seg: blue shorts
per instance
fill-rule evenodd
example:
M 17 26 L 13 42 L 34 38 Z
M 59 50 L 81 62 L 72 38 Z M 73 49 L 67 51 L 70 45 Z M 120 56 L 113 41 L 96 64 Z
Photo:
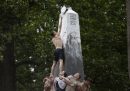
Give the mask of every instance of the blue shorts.
M 63 59 L 62 60 L 64 59 L 64 54 L 63 49 L 57 48 L 59 49 L 55 49 L 54 55 L 55 57 L 55 61 L 59 61 L 59 59 Z

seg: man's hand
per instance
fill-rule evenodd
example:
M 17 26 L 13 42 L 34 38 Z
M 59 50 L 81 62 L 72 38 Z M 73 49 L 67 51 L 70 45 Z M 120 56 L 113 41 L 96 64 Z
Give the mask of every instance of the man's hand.
M 50 77 L 53 77 L 53 75 L 54 74 L 50 73 Z
M 47 82 L 45 81 L 49 78 L 45 77 L 43 80 L 43 82 Z

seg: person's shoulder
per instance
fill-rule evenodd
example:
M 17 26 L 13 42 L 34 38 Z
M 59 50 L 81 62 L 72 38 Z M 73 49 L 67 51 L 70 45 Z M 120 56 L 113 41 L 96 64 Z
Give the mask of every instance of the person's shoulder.
M 58 31 L 56 34 L 57 37 L 61 35 L 60 34 Z
M 66 78 L 70 79 L 73 78 L 73 77 L 74 76 L 70 75 Z
M 61 39 L 61 36 L 59 34 L 55 37 L 58 39 Z
M 55 40 L 55 36 L 54 39 L 53 37 L 51 41 L 53 42 Z

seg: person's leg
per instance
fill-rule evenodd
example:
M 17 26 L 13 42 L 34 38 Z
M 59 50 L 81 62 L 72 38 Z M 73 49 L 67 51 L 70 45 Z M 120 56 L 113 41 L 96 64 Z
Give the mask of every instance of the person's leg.
M 56 65 L 57 62 L 55 61 L 54 60 L 51 68 L 51 74 L 49 75 L 53 75 L 54 73 L 54 69 Z
M 60 49 L 59 52 L 59 61 L 58 59 L 59 63 L 59 73 L 61 73 L 64 69 L 64 59 L 63 61 L 64 57 L 64 54 L 63 49 Z
M 59 59 L 59 72 L 60 74 L 63 70 L 63 68 L 64 62 L 63 64 L 63 59 Z

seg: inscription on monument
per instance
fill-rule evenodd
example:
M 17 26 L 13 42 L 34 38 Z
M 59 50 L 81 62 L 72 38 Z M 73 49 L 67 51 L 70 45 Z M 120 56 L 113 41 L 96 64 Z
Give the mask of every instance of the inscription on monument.
M 70 25 L 76 25 L 76 15 L 71 13 L 70 16 Z

